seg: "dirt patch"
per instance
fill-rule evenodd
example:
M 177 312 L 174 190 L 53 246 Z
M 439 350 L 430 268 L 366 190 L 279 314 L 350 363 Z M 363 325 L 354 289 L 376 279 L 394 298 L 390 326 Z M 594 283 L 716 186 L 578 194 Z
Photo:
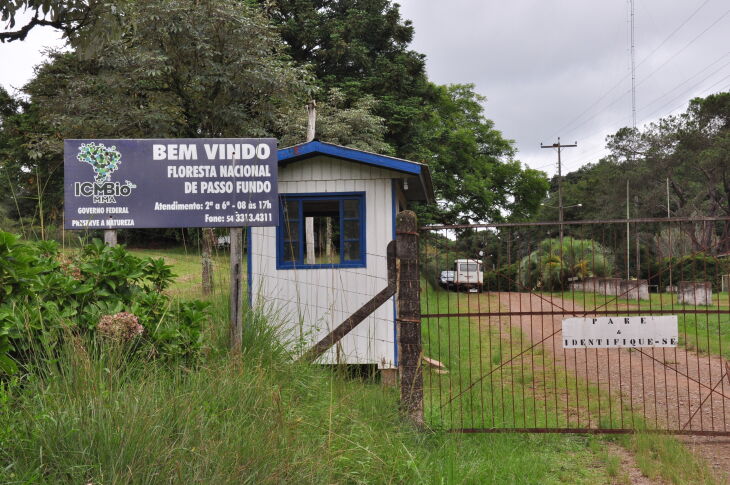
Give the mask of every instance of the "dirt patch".
M 730 483 L 730 437 L 716 437 L 688 436 L 680 438 L 684 444 L 694 453 L 704 458 L 717 478 L 723 483 Z
M 724 361 L 718 356 L 702 355 L 681 348 L 655 349 L 563 349 L 560 334 L 562 314 L 548 315 L 510 316 L 509 325 L 520 327 L 525 335 L 533 344 L 538 343 L 553 354 L 555 361 L 573 373 L 597 385 L 601 390 L 618 394 L 628 412 L 639 412 L 649 420 L 648 424 L 655 428 L 712 431 L 730 431 L 730 382 L 721 378 L 724 374 Z M 584 315 L 585 311 L 581 306 L 568 300 L 555 298 L 549 299 L 526 293 L 501 293 L 499 297 L 501 305 L 514 311 L 571 312 L 578 316 Z
M 614 484 L 649 485 L 662 484 L 666 482 L 659 480 L 654 480 L 644 475 L 638 466 L 634 457 L 631 453 L 621 446 L 611 443 L 606 443 L 607 449 L 610 454 L 617 457 L 620 461 L 620 465 L 615 478 L 610 482 Z

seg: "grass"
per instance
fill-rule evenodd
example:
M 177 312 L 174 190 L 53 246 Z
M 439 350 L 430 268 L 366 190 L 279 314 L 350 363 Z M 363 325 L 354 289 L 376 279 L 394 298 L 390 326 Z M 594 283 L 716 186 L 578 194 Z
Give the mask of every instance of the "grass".
M 174 248 L 176 249 L 154 250 L 131 249 L 131 253 L 139 257 L 151 257 L 155 259 L 162 258 L 173 267 L 173 272 L 178 275 L 170 290 L 171 294 L 184 298 L 202 298 L 201 290 L 201 261 L 200 254 L 196 251 L 192 251 L 185 248 Z M 219 250 L 214 252 L 212 256 L 214 271 L 214 294 L 226 293 L 229 289 L 230 275 L 229 255 L 227 251 Z M 245 280 L 246 269 L 244 257 L 243 275 Z
M 271 339 L 271 330 L 263 318 L 253 318 L 247 330 L 245 352 L 237 358 L 224 353 L 213 355 L 197 368 L 128 362 L 122 351 L 99 347 L 95 342 L 71 339 L 55 358 L 45 361 L 33 378 L 8 383 L 0 394 L 0 483 L 416 483 L 604 483 L 607 475 L 587 446 L 589 438 L 548 436 L 467 436 L 444 433 L 419 433 L 403 421 L 397 409 L 397 392 L 374 381 L 347 378 L 343 369 L 293 364 L 287 359 L 286 352 Z
M 209 298 L 213 305 L 206 336 L 210 351 L 198 366 L 189 367 L 126 359 L 123 349 L 102 346 L 97 341 L 72 338 L 41 363 L 34 374 L 0 383 L 0 483 L 82 483 L 105 484 L 138 483 L 533 483 L 609 483 L 617 480 L 616 461 L 601 438 L 585 436 L 502 434 L 463 435 L 439 431 L 418 433 L 398 414 L 396 390 L 381 386 L 375 378 L 353 379 L 343 368 L 293 364 L 284 346 L 277 342 L 275 331 L 262 315 L 247 314 L 243 353 L 235 357 L 224 351 L 227 329 L 226 256 L 216 260 L 218 290 Z M 195 283 L 199 268 L 198 257 L 181 251 L 134 251 L 138 254 L 165 258 L 180 276 L 171 291 L 182 298 L 200 295 Z M 466 324 L 448 333 L 472 350 L 482 337 Z M 661 468 L 663 462 L 655 441 L 648 442 L 647 467 Z M 447 364 L 466 373 L 469 360 L 456 354 Z M 694 470 L 692 458 L 680 453 L 672 457 L 687 470 Z M 509 355 L 510 345 L 492 334 L 492 345 L 501 346 L 500 355 Z M 499 418 L 506 422 L 521 417 L 519 406 Z M 527 388 L 531 380 L 514 374 L 518 387 Z M 696 483 L 679 473 L 672 483 Z M 473 404 L 469 412 L 481 411 L 481 407 Z

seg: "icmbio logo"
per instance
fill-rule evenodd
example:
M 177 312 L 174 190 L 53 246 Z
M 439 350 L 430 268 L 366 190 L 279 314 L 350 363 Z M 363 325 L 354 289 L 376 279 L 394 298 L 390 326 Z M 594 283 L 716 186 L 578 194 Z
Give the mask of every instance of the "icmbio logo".
M 102 143 L 97 144 L 92 142 L 80 145 L 77 158 L 80 162 L 90 164 L 95 172 L 94 182 L 75 182 L 74 187 L 74 196 L 92 197 L 94 203 L 116 203 L 116 196 L 128 197 L 136 186 L 126 179 L 124 184 L 111 181 L 111 174 L 116 171 L 122 162 L 120 153 L 115 146 L 107 147 Z

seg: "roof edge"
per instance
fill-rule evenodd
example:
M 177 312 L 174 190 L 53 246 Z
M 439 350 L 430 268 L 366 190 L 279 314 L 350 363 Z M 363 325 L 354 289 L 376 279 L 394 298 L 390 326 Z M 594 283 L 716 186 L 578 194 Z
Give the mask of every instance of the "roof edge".
M 284 163 L 297 161 L 312 157 L 318 154 L 327 155 L 345 160 L 362 163 L 416 176 L 422 184 L 427 203 L 433 203 L 435 199 L 429 168 L 427 164 L 356 149 L 316 140 L 284 148 L 278 150 L 278 163 Z

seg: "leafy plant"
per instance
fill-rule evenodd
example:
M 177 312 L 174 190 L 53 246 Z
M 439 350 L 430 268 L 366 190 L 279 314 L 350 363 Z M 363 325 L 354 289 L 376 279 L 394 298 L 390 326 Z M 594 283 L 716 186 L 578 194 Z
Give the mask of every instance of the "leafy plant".
M 548 290 L 553 290 L 565 288 L 568 282 L 575 279 L 579 280 L 595 276 L 601 277 L 610 275 L 613 270 L 613 257 L 610 251 L 595 241 L 576 239 L 565 237 L 562 242 L 558 239 L 547 239 L 542 241 L 538 248 L 520 261 L 517 275 L 521 286 L 528 289 L 538 288 Z
M 194 358 L 201 346 L 202 325 L 206 318 L 207 304 L 199 301 L 181 302 L 174 300 L 164 292 L 175 276 L 163 259 L 137 258 L 121 246 L 109 247 L 97 239 L 71 258 L 61 253 L 54 242 L 24 243 L 12 234 L 0 232 L 0 373 L 11 373 L 17 370 L 17 363 L 24 365 L 38 355 L 46 356 L 69 333 L 96 335 L 99 331 L 99 323 L 119 315 L 126 315 L 143 329 L 127 341 L 131 349 L 146 356 L 165 359 Z
M 660 261 L 655 275 L 652 279 L 653 284 L 667 285 L 669 280 L 670 267 L 673 278 L 673 284 L 677 285 L 679 281 L 706 281 L 711 282 L 714 291 L 721 291 L 722 285 L 721 279 L 722 275 L 730 273 L 730 262 L 725 259 L 717 258 L 704 253 L 699 253 L 681 257 L 664 258 Z

